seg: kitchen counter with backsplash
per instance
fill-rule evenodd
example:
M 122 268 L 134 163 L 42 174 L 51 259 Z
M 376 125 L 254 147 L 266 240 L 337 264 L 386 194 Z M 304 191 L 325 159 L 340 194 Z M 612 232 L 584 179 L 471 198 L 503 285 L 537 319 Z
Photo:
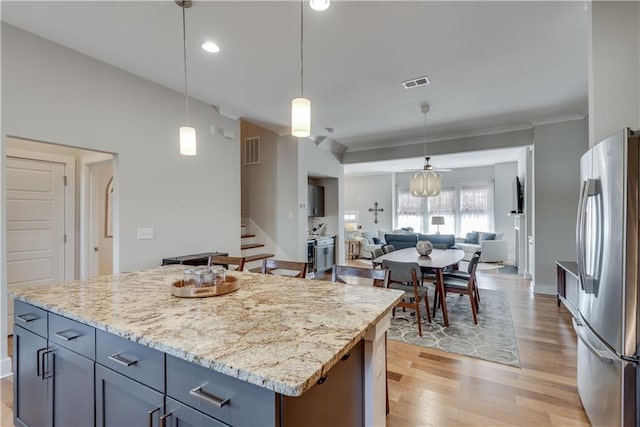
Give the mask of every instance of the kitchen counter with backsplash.
M 239 279 L 241 285 L 238 291 L 223 296 L 206 298 L 177 298 L 170 294 L 171 283 L 182 278 L 183 265 L 172 265 L 142 271 L 51 285 L 35 285 L 12 289 L 11 295 L 18 300 L 49 312 L 49 327 L 53 317 L 71 319 L 96 329 L 96 342 L 100 334 L 121 337 L 166 354 L 167 390 L 170 374 L 169 361 L 176 358 L 285 396 L 301 396 L 317 383 L 321 384 L 333 367 L 349 357 L 350 352 L 358 347 L 362 349 L 361 359 L 365 365 L 377 359 L 377 375 L 363 378 L 364 388 L 373 387 L 380 393 L 380 358 L 384 359 L 384 337 L 392 308 L 403 295 L 400 291 L 354 286 L 268 275 L 234 272 L 227 273 Z M 367 418 L 379 417 L 380 408 L 369 408 Z M 360 343 L 369 340 L 371 348 Z

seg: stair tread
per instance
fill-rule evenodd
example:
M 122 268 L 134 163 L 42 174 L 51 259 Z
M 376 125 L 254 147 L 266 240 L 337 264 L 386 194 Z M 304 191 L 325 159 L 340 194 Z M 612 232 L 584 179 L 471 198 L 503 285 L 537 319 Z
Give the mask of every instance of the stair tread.
M 260 247 L 264 247 L 266 245 L 259 243 L 251 243 L 249 244 L 245 244 L 241 245 L 241 250 L 256 248 Z
M 246 257 L 245 258 L 245 263 L 247 263 L 253 261 L 264 259 L 273 257 L 274 255 L 275 254 L 267 253 L 263 253 L 259 254 L 253 255 Z
M 241 234 L 241 238 L 251 238 L 257 236 L 254 234 Z

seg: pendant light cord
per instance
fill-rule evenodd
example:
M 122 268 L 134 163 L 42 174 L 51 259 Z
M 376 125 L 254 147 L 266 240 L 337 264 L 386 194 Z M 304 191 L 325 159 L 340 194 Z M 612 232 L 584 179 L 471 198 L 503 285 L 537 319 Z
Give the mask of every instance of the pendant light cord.
M 424 116 L 424 123 L 425 127 L 424 131 L 425 139 L 425 147 L 424 152 L 425 160 L 425 164 L 426 166 L 427 148 L 427 114 L 425 111 Z
M 187 82 L 188 84 L 187 77 L 187 55 L 186 30 L 185 7 L 183 3 L 182 7 L 183 39 L 183 48 L 184 70 L 184 79 L 185 97 L 186 119 L 186 124 L 188 127 L 189 121 L 189 110 L 188 93 L 187 89 L 188 87 Z
M 301 94 L 301 98 L 304 98 L 304 94 L 303 90 L 304 86 L 303 81 L 304 83 L 304 68 L 303 55 L 304 33 L 303 14 L 304 4 L 304 0 L 301 0 L 300 15 L 301 16 L 300 21 L 300 41 L 301 39 L 300 46 L 300 70 Z

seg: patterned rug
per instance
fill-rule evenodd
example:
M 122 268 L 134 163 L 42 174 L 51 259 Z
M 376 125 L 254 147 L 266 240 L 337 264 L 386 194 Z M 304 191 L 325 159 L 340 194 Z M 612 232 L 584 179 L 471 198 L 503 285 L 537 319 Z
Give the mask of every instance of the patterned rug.
M 426 320 L 426 316 L 422 323 L 423 337 L 419 337 L 415 316 L 412 309 L 403 312 L 401 308 L 396 309 L 396 316 L 392 319 L 387 338 L 394 340 L 420 346 L 432 348 L 512 366 L 520 367 L 520 362 L 510 309 L 506 294 L 500 291 L 481 289 L 480 293 L 481 299 L 478 317 L 478 326 L 474 324 L 468 297 L 455 294 L 448 295 L 447 302 L 450 326 L 446 329 L 443 325 L 442 312 L 438 311 L 436 317 L 430 325 Z M 433 292 L 430 292 L 429 301 L 433 304 Z

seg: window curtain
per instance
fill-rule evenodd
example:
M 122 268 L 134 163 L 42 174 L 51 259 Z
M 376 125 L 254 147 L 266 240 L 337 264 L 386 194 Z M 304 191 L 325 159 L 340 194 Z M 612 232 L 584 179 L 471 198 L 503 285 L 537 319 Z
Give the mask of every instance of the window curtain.
M 423 208 L 421 198 L 410 195 L 409 188 L 398 188 L 397 195 L 398 199 L 397 204 L 397 227 L 400 228 L 411 227 L 415 231 L 422 231 L 423 215 Z
M 444 225 L 440 225 L 439 230 L 441 234 L 455 234 L 456 226 L 456 188 L 443 188 L 438 196 L 426 198 L 428 207 L 428 215 L 426 219 L 426 225 L 424 229 L 428 230 L 429 235 L 438 232 L 438 225 L 431 225 L 431 216 L 443 216 L 445 224 Z
M 475 186 L 462 186 L 460 189 L 460 235 L 463 236 L 472 231 L 494 230 L 492 218 L 493 216 L 493 202 L 492 191 L 490 191 L 490 185 L 477 185 Z

